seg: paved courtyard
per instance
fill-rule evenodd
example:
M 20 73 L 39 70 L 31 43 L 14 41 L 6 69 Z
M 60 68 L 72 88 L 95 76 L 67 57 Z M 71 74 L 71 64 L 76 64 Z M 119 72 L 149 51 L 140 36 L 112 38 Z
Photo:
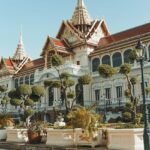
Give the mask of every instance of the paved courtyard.
M 22 143 L 6 142 L 0 142 L 0 150 L 109 150 L 105 147 L 97 147 L 93 148 L 85 146 L 75 147 L 62 147 L 50 146 L 43 144 L 28 144 Z

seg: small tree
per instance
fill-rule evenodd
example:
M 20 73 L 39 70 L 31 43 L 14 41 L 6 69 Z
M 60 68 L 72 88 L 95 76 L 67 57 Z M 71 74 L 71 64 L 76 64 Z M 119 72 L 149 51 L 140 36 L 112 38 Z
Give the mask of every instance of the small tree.
M 103 77 L 104 78 L 108 78 L 113 76 L 117 71 L 117 70 L 112 67 L 111 66 L 106 64 L 103 64 L 99 66 L 98 69 L 99 75 Z M 105 123 L 106 119 L 106 115 L 103 116 L 103 120 Z
M 126 107 L 127 109 L 131 114 L 133 122 L 136 123 L 137 117 L 136 118 L 137 113 L 137 109 L 138 101 L 139 100 L 138 97 L 135 96 L 134 90 L 134 86 L 137 82 L 137 79 L 135 77 L 131 77 L 130 79 L 129 74 L 131 71 L 131 65 L 129 64 L 125 64 L 121 66 L 119 72 L 124 75 L 125 75 L 125 76 L 127 80 L 128 89 L 126 90 L 125 91 L 125 95 L 128 99 L 129 97 L 130 102 L 126 104 Z
M 73 88 L 70 87 L 73 87 L 75 83 L 76 82 L 72 79 L 71 78 L 70 74 L 68 72 L 62 71 L 61 67 L 64 63 L 64 62 L 63 58 L 59 55 L 58 54 L 54 54 L 52 57 L 52 65 L 55 69 L 56 70 L 58 75 L 58 79 L 56 80 L 45 80 L 44 83 L 45 87 L 59 88 L 61 92 L 61 98 L 62 104 L 64 101 L 66 112 L 66 114 L 71 111 L 75 101 L 76 101 L 77 97 L 77 95 L 75 95 L 75 91 L 71 89 Z M 79 81 L 79 83 L 83 85 L 84 84 L 89 84 L 91 80 L 91 77 L 88 75 L 83 75 L 85 76 L 81 76 L 78 81 Z
M 26 124 L 28 127 L 28 123 L 30 118 L 34 113 L 34 109 L 33 111 L 32 107 L 36 102 L 40 101 L 40 99 L 44 94 L 44 88 L 40 86 L 37 85 L 32 87 L 29 85 L 27 85 L 23 84 L 25 85 L 20 85 L 17 89 L 13 90 L 11 90 L 8 94 L 8 95 L 10 98 L 10 104 L 14 106 L 20 106 L 21 109 L 23 109 L 23 114 L 24 122 L 26 119 Z

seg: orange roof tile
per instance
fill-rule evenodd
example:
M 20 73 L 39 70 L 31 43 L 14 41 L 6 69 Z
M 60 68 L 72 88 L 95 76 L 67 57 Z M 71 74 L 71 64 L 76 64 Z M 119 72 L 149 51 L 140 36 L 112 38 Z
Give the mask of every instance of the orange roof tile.
M 122 32 L 117 33 L 103 38 L 101 40 L 100 38 L 99 45 L 100 46 L 104 46 L 112 43 L 115 42 L 123 40 L 129 38 L 140 35 L 145 33 L 150 32 L 150 23 L 148 23 L 137 27 L 126 30 Z
M 5 59 L 5 62 L 7 66 L 13 67 L 13 64 L 11 60 L 9 59 Z
M 56 46 L 60 46 L 65 47 L 63 43 L 59 40 L 55 39 L 53 39 L 53 41 Z

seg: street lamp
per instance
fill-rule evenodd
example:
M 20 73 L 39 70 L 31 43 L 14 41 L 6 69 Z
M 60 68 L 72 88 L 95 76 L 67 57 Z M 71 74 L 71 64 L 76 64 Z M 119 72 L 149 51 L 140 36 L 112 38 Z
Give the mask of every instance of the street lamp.
M 145 86 L 144 77 L 143 68 L 143 64 L 145 53 L 145 46 L 142 42 L 142 41 L 139 40 L 135 48 L 137 57 L 137 59 L 140 63 L 141 68 L 141 72 L 142 88 L 141 86 L 142 90 L 143 101 L 143 105 L 144 111 L 143 109 L 144 119 L 144 132 L 143 136 L 144 142 L 144 150 L 150 150 L 150 130 L 149 126 L 148 111 L 146 102 L 145 93 Z

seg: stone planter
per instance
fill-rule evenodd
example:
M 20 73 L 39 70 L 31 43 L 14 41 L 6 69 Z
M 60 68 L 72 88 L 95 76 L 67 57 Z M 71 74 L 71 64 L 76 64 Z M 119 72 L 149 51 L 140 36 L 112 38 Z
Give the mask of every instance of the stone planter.
M 103 141 L 102 140 L 102 130 L 99 130 L 94 133 L 93 132 L 93 136 L 95 136 L 94 140 L 92 137 L 84 136 L 86 135 L 82 133 L 82 129 L 75 129 L 76 135 L 76 139 L 77 145 L 89 146 L 94 147 L 98 145 L 104 145 Z
M 73 129 L 47 129 L 47 140 L 46 144 L 48 145 L 61 146 L 71 146 L 76 144 L 75 141 L 75 133 Z
M 7 136 L 7 134 L 6 129 L 0 129 L 0 141 L 2 141 L 6 140 Z
M 27 142 L 28 140 L 27 129 L 7 129 L 7 141 L 14 142 Z
M 62 146 L 73 146 L 82 145 L 94 147 L 98 145 L 105 145 L 104 142 L 103 140 L 102 142 L 102 130 L 97 130 L 99 131 L 95 134 L 98 134 L 95 140 L 93 140 L 93 139 L 89 137 L 85 137 L 82 132 L 82 129 L 78 128 L 79 129 L 47 129 L 47 143 L 45 143 L 49 145 Z
M 108 149 L 123 150 L 144 150 L 143 139 L 143 129 L 139 128 L 141 129 L 110 129 L 106 130 L 108 131 L 108 141 L 107 145 Z

